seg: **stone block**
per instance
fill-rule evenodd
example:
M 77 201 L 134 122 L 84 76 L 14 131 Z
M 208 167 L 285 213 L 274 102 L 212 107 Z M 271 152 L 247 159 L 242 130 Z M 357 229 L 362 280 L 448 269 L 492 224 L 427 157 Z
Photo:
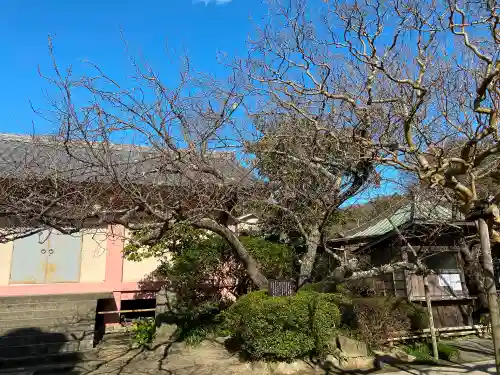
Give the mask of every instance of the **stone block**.
M 314 366 L 304 361 L 297 360 L 289 363 L 287 362 L 254 362 L 252 365 L 252 369 L 255 374 L 264 374 L 269 373 L 275 375 L 288 375 L 309 373 L 313 373 L 315 370 Z
M 416 357 L 407 353 L 400 349 L 395 348 L 388 354 L 394 357 L 396 359 L 405 362 L 414 362 L 416 359 Z
M 393 362 L 400 362 L 398 361 L 407 362 L 412 362 L 416 360 L 416 357 L 409 354 L 402 350 L 398 348 L 392 348 L 391 350 L 387 351 L 374 351 L 374 354 L 379 358 L 384 361 L 388 363 L 392 361 Z
M 227 336 L 223 337 L 217 337 L 215 338 L 215 342 L 222 345 L 225 345 L 227 340 L 228 340 L 232 337 L 230 336 Z
M 341 351 L 342 356 L 349 358 L 358 357 L 364 357 L 369 355 L 368 346 L 363 342 L 359 341 L 343 336 L 338 336 L 337 340 L 338 344 L 338 347 Z
M 175 340 L 175 335 L 177 330 L 177 326 L 172 324 L 160 324 L 162 325 L 156 327 L 155 340 L 155 345 L 159 345 L 167 343 L 172 342 Z
M 175 305 L 177 298 L 177 294 L 170 290 L 164 289 L 160 289 L 156 294 L 156 316 L 167 313 L 171 311 Z

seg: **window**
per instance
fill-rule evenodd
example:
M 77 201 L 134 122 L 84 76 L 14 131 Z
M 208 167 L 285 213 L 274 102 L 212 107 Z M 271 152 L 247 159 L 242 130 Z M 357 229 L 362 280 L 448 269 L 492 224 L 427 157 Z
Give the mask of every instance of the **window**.
M 430 269 L 435 270 L 457 270 L 458 268 L 456 256 L 455 252 L 441 252 L 428 256 L 424 257 L 424 262 Z

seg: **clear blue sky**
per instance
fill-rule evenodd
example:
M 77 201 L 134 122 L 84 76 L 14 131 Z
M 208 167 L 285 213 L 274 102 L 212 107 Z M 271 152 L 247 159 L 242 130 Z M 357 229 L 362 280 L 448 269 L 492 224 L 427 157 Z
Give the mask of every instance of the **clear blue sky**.
M 47 126 L 30 108 L 30 101 L 38 107 L 48 106 L 43 91 L 50 86 L 38 75 L 37 66 L 50 74 L 50 60 L 47 48 L 47 35 L 54 35 L 54 48 L 58 61 L 65 66 L 72 65 L 78 70 L 80 60 L 89 60 L 97 64 L 114 77 L 125 77 L 129 66 L 120 32 L 122 29 L 127 42 L 132 45 L 134 52 L 140 54 L 165 78 L 177 75 L 179 71 L 170 65 L 169 58 L 175 59 L 186 50 L 195 68 L 215 73 L 223 73 L 216 60 L 217 52 L 223 51 L 233 55 L 243 55 L 246 49 L 245 44 L 248 35 L 267 13 L 267 7 L 262 0 L 144 0 L 95 0 L 79 1 L 57 0 L 2 0 L 0 7 L 0 41 L 2 56 L 0 60 L 1 90 L 0 132 L 31 133 L 34 120 L 36 132 L 48 131 Z

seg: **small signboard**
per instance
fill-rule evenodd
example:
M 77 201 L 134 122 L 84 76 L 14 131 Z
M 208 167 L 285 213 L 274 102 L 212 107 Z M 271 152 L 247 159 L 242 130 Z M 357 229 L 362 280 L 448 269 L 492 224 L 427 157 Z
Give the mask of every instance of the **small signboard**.
M 286 280 L 269 280 L 268 283 L 268 292 L 269 296 L 293 296 L 295 293 L 295 283 L 294 281 Z

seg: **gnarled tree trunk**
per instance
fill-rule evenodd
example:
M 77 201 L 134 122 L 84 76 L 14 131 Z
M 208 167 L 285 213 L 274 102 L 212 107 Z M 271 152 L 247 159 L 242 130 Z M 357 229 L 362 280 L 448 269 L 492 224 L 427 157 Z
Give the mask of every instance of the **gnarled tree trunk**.
M 193 223 L 193 226 L 202 229 L 206 229 L 218 234 L 226 240 L 234 251 L 236 256 L 242 263 L 248 275 L 255 285 L 260 289 L 266 289 L 268 285 L 268 279 L 260 272 L 258 264 L 241 242 L 236 234 L 226 227 L 211 219 L 206 218 L 197 221 Z
M 466 277 L 465 278 L 466 284 L 470 294 L 477 297 L 477 302 L 473 316 L 479 313 L 488 311 L 488 301 L 481 275 L 483 274 L 482 267 L 479 261 L 477 254 L 478 249 L 470 248 L 466 242 L 462 242 L 460 245 L 460 250 L 464 264 Z
M 316 257 L 316 255 L 321 236 L 320 232 L 318 228 L 314 228 L 310 233 L 306 241 L 306 252 L 301 259 L 300 272 L 298 283 L 299 287 L 309 280 L 312 273 Z

